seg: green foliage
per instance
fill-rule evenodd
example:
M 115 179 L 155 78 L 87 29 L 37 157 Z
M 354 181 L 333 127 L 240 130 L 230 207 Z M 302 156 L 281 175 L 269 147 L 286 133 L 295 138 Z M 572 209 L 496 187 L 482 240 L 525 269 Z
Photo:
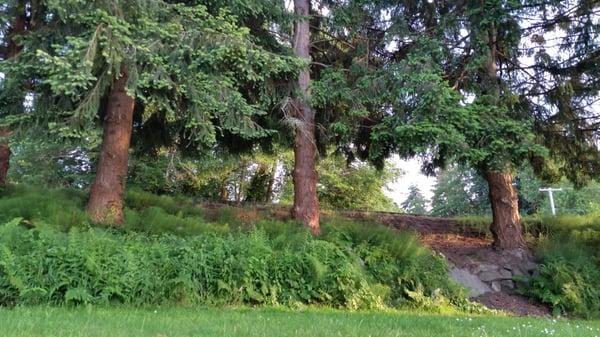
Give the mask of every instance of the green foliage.
M 127 198 L 128 221 L 120 231 L 92 228 L 80 210 L 74 218 L 64 218 L 71 210 L 80 209 L 83 199 L 82 194 L 48 189 L 42 198 L 38 190 L 10 190 L 0 201 L 0 209 L 13 211 L 2 213 L 5 218 L 21 216 L 0 226 L 0 304 L 35 303 L 71 304 L 94 303 L 123 303 L 137 305 L 174 303 L 237 304 L 279 304 L 290 306 L 301 304 L 317 304 L 336 307 L 356 308 L 390 306 L 417 306 L 421 303 L 436 303 L 440 306 L 465 303 L 463 292 L 448 279 L 444 260 L 419 244 L 412 234 L 396 232 L 380 225 L 359 223 L 333 217 L 324 221 L 322 238 L 315 239 L 298 224 L 272 220 L 240 219 L 232 209 L 219 215 L 215 224 L 198 217 L 203 212 L 184 200 L 155 196 L 139 191 L 131 191 Z
M 586 242 L 575 237 L 568 241 L 550 240 L 544 241 L 537 250 L 542 262 L 537 274 L 529 281 L 524 291 L 527 294 L 551 305 L 556 314 L 570 314 L 578 317 L 593 318 L 600 318 L 600 288 L 597 282 L 600 277 L 598 254 L 584 243 Z M 600 231 L 595 231 L 593 235 L 597 243 L 600 236 Z M 591 235 L 590 231 L 586 235 Z
M 489 213 L 489 205 L 487 183 L 483 178 L 475 172 L 457 164 L 441 171 L 437 177 L 436 184 L 433 191 L 432 204 L 432 214 L 438 216 L 446 217 L 453 216 L 462 216 L 474 214 L 484 214 Z
M 237 25 L 236 19 L 223 8 L 211 8 L 211 13 L 204 5 L 175 3 L 167 1 L 124 1 L 117 3 L 110 1 L 81 2 L 77 1 L 50 1 L 45 8 L 47 25 L 52 26 L 50 43 L 38 44 L 48 31 L 32 32 L 22 41 L 25 47 L 18 63 L 5 65 L 8 71 L 21 71 L 37 81 L 32 119 L 45 131 L 49 130 L 58 137 L 85 139 L 92 149 L 97 143 L 96 125 L 100 116 L 99 112 L 108 89 L 123 70 L 129 72 L 128 91 L 135 97 L 142 124 L 153 117 L 160 121 L 171 142 L 204 147 L 215 143 L 219 133 L 224 132 L 244 138 L 258 138 L 269 133 L 256 123 L 257 116 L 265 115 L 268 87 L 267 82 L 284 75 L 292 75 L 300 63 L 293 58 L 269 52 L 256 44 L 248 29 Z M 246 95 L 247 88 L 262 88 L 250 95 Z M 37 104 L 48 104 L 44 109 Z
M 92 178 L 91 165 L 91 159 L 83 148 L 75 145 L 71 146 L 46 140 L 40 141 L 36 138 L 20 134 L 19 137 L 12 137 L 11 142 L 10 168 L 8 174 L 10 181 L 15 183 L 36 186 L 60 187 L 67 188 L 81 188 L 89 186 Z
M 523 219 L 527 239 L 534 245 L 534 250 L 540 264 L 539 269 L 531 279 L 523 278 L 519 280 L 522 286 L 519 291 L 551 306 L 556 314 L 590 318 L 600 317 L 600 288 L 597 281 L 600 276 L 600 218 L 596 215 L 580 216 L 570 215 L 556 217 L 548 216 L 528 216 Z M 473 231 L 485 233 L 490 220 L 485 218 L 473 218 L 469 219 L 458 219 L 460 224 Z
M 83 210 L 84 206 L 84 195 L 81 191 L 75 190 L 63 190 L 27 187 L 18 185 L 5 187 L 1 192 L 0 201 L 0 222 L 6 222 L 17 217 L 22 218 L 27 222 L 31 224 L 42 222 L 48 222 L 60 228 L 65 229 L 78 225 L 87 223 L 88 216 Z
M 404 211 L 410 214 L 423 215 L 427 214 L 428 212 L 426 208 L 427 201 L 420 191 L 416 185 L 411 185 L 409 188 L 409 194 L 405 200 L 401 205 L 403 210 Z
M 383 171 L 379 171 L 367 163 L 353 163 L 349 165 L 340 157 L 334 155 L 323 159 L 318 164 L 318 170 L 319 172 L 317 192 L 322 208 L 339 209 L 356 209 L 365 210 L 396 211 L 400 209 L 384 192 L 388 184 L 396 180 L 400 173 L 390 168 Z
M 333 154 L 321 159 L 317 164 L 318 177 L 317 192 L 321 207 L 325 209 L 330 209 L 386 211 L 399 211 L 399 207 L 384 192 L 388 185 L 398 179 L 402 173 L 392 168 L 387 168 L 383 170 L 378 170 L 368 163 L 356 161 L 349 164 L 341 155 Z M 291 176 L 292 164 L 288 161 L 284 161 L 284 168 L 287 172 L 286 179 L 283 183 L 281 202 L 291 204 L 293 195 Z
M 220 202 L 257 202 L 268 203 L 276 196 L 279 181 L 275 181 L 275 170 L 279 157 L 258 153 L 251 155 L 236 155 L 224 154 L 217 156 L 206 154 L 197 159 L 183 156 L 179 153 L 161 153 L 153 156 L 134 157 L 132 161 L 129 184 L 148 192 L 172 195 L 186 195 L 202 200 Z

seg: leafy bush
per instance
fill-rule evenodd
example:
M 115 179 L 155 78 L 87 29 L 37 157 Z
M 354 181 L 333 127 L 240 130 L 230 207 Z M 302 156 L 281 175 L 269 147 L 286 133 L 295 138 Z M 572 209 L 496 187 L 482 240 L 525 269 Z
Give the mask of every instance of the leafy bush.
M 600 272 L 597 255 L 589 248 L 574 239 L 562 242 L 558 240 L 548 240 L 537 249 L 542 262 L 537 274 L 530 280 L 523 292 L 551 305 L 555 314 L 570 314 L 581 317 L 590 318 L 600 318 L 600 287 L 598 283 Z
M 189 201 L 148 195 L 144 192 L 132 192 L 128 197 L 127 223 L 123 229 L 96 228 L 89 224 L 83 210 L 83 194 L 55 190 L 17 189 L 0 198 L 0 210 L 8 210 L 11 205 L 16 207 L 7 216 L 27 216 L 26 220 L 12 220 L 0 227 L 0 304 L 48 303 L 52 304 L 117 303 L 148 305 L 171 303 L 304 305 L 309 304 L 351 308 L 382 306 L 447 306 L 466 303 L 463 291 L 448 279 L 445 260 L 420 244 L 413 234 L 396 232 L 378 224 L 359 223 L 336 217 L 326 218 L 323 222 L 323 236 L 314 239 L 300 224 L 265 218 L 252 210 L 223 208 L 212 223 L 197 215 L 204 214 Z M 32 203 L 29 211 L 12 199 Z M 59 223 L 73 212 L 78 215 L 64 224 Z
M 600 278 L 600 218 L 593 215 L 583 216 L 563 215 L 558 217 L 544 216 L 532 216 L 523 218 L 526 232 L 535 249 L 537 257 L 541 265 L 534 277 L 525 281 L 521 292 L 537 299 L 552 306 L 555 314 L 568 314 L 580 317 L 593 318 L 600 318 L 600 286 L 597 282 Z
M 120 234 L 100 229 L 71 228 L 68 233 L 56 231 L 48 225 L 28 230 L 16 219 L 0 227 L 0 304 L 25 304 L 48 303 L 54 304 L 83 303 L 105 304 L 114 302 L 139 305 L 173 303 L 244 304 L 279 304 L 283 305 L 312 304 L 351 308 L 381 306 L 384 300 L 393 305 L 410 304 L 410 291 L 420 290 L 455 295 L 445 273 L 445 266 L 440 260 L 427 258 L 427 254 L 413 255 L 420 248 L 411 246 L 413 238 L 397 240 L 408 244 L 404 247 L 370 246 L 364 240 L 354 251 L 352 245 L 341 245 L 325 240 L 314 239 L 306 232 L 299 231 L 285 239 L 280 235 L 271 239 L 264 229 L 225 235 L 209 234 L 185 237 L 169 235 L 150 236 L 134 233 Z M 403 260 L 395 260 L 395 256 L 403 256 Z M 391 292 L 380 290 L 387 287 L 391 288 Z M 434 290 L 441 286 L 447 289 Z

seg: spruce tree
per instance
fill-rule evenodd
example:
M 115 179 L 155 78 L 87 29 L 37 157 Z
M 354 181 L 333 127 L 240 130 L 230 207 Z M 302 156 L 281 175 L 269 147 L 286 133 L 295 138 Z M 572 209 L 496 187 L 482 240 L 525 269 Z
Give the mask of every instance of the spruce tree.
M 235 18 L 225 13 L 212 14 L 202 5 L 173 4 L 161 1 L 106 1 L 90 2 L 72 1 L 48 2 L 48 17 L 52 18 L 52 45 L 37 44 L 35 33 L 26 40 L 28 55 L 19 66 L 34 68 L 36 85 L 36 104 L 47 103 L 47 109 L 35 109 L 27 126 L 45 125 L 51 137 L 82 141 L 95 148 L 94 144 L 101 144 L 95 179 L 91 189 L 88 209 L 94 221 L 119 223 L 123 221 L 123 196 L 128 165 L 129 147 L 134 115 L 139 114 L 142 123 L 154 117 L 165 121 L 175 138 L 190 147 L 212 147 L 220 132 L 226 132 L 245 138 L 261 137 L 269 133 L 254 121 L 255 117 L 266 113 L 261 106 L 242 94 L 246 86 L 261 87 L 272 76 L 293 75 L 298 63 L 294 59 L 275 55 L 257 46 L 248 29 L 238 27 Z M 96 126 L 99 119 L 103 120 L 102 138 Z
M 422 194 L 419 188 L 415 185 L 411 185 L 409 188 L 409 193 L 406 199 L 401 205 L 402 208 L 406 213 L 411 214 L 420 215 L 424 215 L 428 213 L 426 208 L 427 200 Z

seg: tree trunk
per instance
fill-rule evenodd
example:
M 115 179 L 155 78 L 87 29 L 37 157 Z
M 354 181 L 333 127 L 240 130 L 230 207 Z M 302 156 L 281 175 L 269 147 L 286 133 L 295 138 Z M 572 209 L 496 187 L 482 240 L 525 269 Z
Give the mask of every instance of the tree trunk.
M 518 194 L 512 184 L 512 177 L 510 173 L 492 172 L 486 172 L 486 178 L 489 188 L 489 195 L 492 209 L 493 221 L 490 227 L 494 240 L 493 244 L 494 248 L 501 250 L 519 249 L 526 247 L 518 206 Z
M 1 139 L 0 144 L 0 187 L 6 186 L 6 180 L 10 162 L 10 157 L 11 153 L 8 141 L 6 137 L 8 136 L 5 129 L 0 129 L 0 135 Z
M 123 201 L 126 177 L 128 169 L 128 152 L 133 124 L 134 98 L 128 95 L 126 91 L 126 85 L 128 78 L 128 70 L 122 66 L 120 77 L 116 79 L 109 94 L 103 129 L 103 137 L 101 151 L 95 178 L 91 188 L 87 209 L 93 221 L 100 223 L 109 223 L 120 224 L 124 221 L 123 208 Z
M 15 10 L 15 16 L 8 33 L 8 37 L 7 52 L 6 56 L 8 61 L 9 60 L 16 58 L 22 49 L 22 46 L 16 42 L 15 37 L 17 37 L 25 34 L 27 17 L 26 16 L 26 7 L 24 1 L 18 1 Z M 4 187 L 6 184 L 7 176 L 10 164 L 10 158 L 11 152 L 9 143 L 10 129 L 5 127 L 0 129 L 0 187 Z
M 276 164 L 272 164 L 269 168 L 269 177 L 266 194 L 264 202 L 267 203 L 271 203 L 273 198 L 273 191 L 275 182 L 276 168 Z
M 295 100 L 296 118 L 298 122 L 295 132 L 294 154 L 295 158 L 293 174 L 294 188 L 294 203 L 292 211 L 293 217 L 309 227 L 314 235 L 320 235 L 319 214 L 319 204 L 316 191 L 317 180 L 316 163 L 315 120 L 314 112 L 308 104 L 310 96 L 310 74 L 308 66 L 301 70 L 298 80 L 299 89 L 302 96 Z M 294 13 L 299 17 L 295 25 L 293 46 L 295 55 L 310 62 L 310 26 L 308 17 L 310 12 L 310 0 L 294 0 Z

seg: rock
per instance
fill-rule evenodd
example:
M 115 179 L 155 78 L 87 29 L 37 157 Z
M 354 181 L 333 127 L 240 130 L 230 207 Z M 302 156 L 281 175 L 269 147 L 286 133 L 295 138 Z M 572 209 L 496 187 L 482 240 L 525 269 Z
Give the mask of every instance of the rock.
M 501 290 L 501 286 L 500 282 L 496 281 L 495 281 L 491 283 L 491 289 L 495 292 L 500 292 Z
M 524 276 L 527 274 L 521 270 L 521 269 L 517 267 L 513 267 L 513 269 L 511 269 L 511 271 L 514 277 L 515 276 L 520 275 L 520 276 Z
M 487 282 L 498 280 L 511 279 L 512 277 L 512 273 L 508 270 L 504 269 L 500 269 L 498 270 L 488 271 L 479 273 L 479 277 L 482 281 Z
M 515 285 L 513 281 L 511 280 L 502 280 L 504 281 L 500 281 L 500 284 L 501 288 L 507 289 L 511 289 L 511 290 L 515 288 Z
M 493 264 L 489 264 L 481 263 L 482 264 L 477 264 L 475 268 L 474 267 L 474 272 L 477 274 L 481 272 L 487 272 L 496 270 L 499 268 L 498 266 Z
M 528 272 L 530 273 L 537 269 L 538 267 L 538 265 L 536 263 L 529 261 L 525 263 L 524 263 L 522 267 Z
M 514 249 L 512 250 L 506 250 L 505 253 L 514 257 L 520 260 L 524 260 L 529 257 L 529 253 L 524 249 Z
M 490 287 L 479 279 L 477 276 L 469 272 L 468 270 L 454 267 L 450 271 L 450 276 L 453 280 L 462 285 L 468 289 L 471 297 L 476 297 L 491 291 Z

